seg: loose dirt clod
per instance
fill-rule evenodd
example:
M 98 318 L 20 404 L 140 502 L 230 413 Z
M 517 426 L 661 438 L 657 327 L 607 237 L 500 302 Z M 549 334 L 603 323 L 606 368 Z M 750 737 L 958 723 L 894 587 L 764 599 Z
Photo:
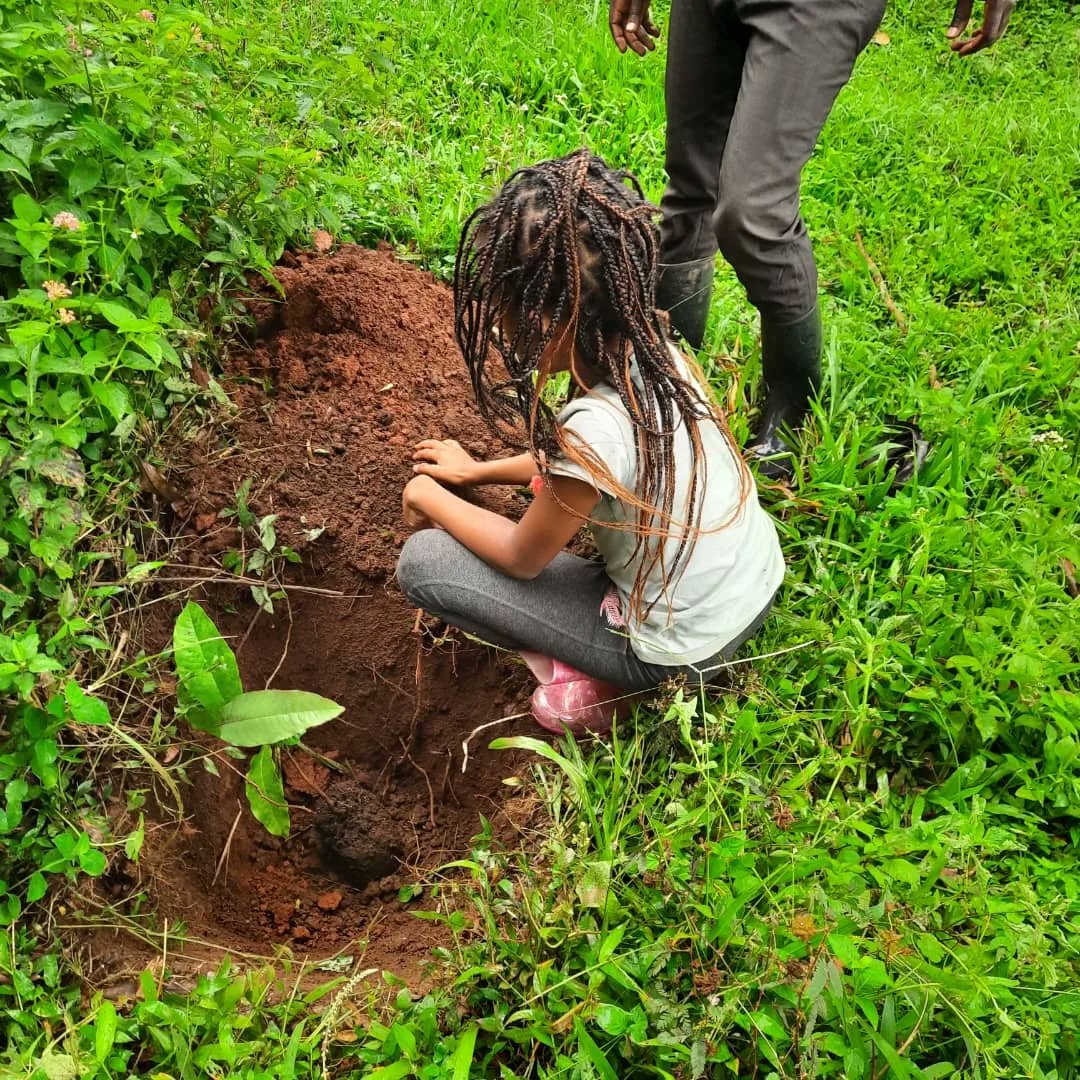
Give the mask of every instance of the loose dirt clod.
M 272 571 L 291 585 L 328 590 L 331 595 L 290 588 L 269 615 L 249 600 L 247 588 L 208 586 L 197 595 L 236 649 L 246 689 L 274 686 L 315 690 L 345 705 L 345 714 L 304 741 L 342 771 L 340 775 L 296 747 L 283 756 L 286 796 L 292 807 L 293 834 L 284 842 L 273 839 L 245 812 L 230 841 L 244 767 L 218 754 L 216 776 L 194 764 L 188 802 L 197 836 L 151 853 L 159 904 L 172 919 L 183 918 L 197 935 L 264 948 L 274 938 L 326 953 L 371 930 L 366 961 L 409 973 L 429 952 L 438 928 L 413 918 L 396 900 L 401 884 L 465 851 L 483 816 L 499 824 L 504 778 L 517 768 L 511 757 L 475 748 L 467 775 L 459 775 L 462 739 L 480 723 L 520 709 L 524 679 L 517 663 L 460 638 L 434 648 L 429 635 L 413 633 L 417 616 L 393 583 L 394 566 L 402 543 L 400 493 L 411 472 L 411 446 L 422 437 L 453 437 L 480 454 L 502 450 L 477 415 L 452 330 L 452 300 L 446 287 L 385 252 L 346 247 L 332 255 L 287 256 L 277 273 L 286 298 L 270 292 L 251 302 L 257 332 L 250 348 L 231 357 L 225 379 L 240 414 L 227 430 L 205 433 L 185 446 L 187 491 L 179 508 L 186 545 L 172 558 L 191 574 L 220 572 L 217 521 L 236 527 L 238 493 L 248 480 L 247 509 L 257 518 L 273 514 L 277 543 L 301 554 L 300 566 L 278 559 Z M 166 644 L 175 611 L 160 603 L 145 635 L 149 648 Z M 500 488 L 482 500 L 505 513 L 523 509 L 524 494 Z M 211 887 L 214 871 L 228 840 L 227 883 Z M 249 552 L 259 539 L 251 528 L 238 542 Z
M 315 828 L 319 836 L 325 860 L 339 875 L 343 881 L 359 889 L 395 873 L 404 857 L 406 848 L 404 831 L 369 792 L 357 786 L 349 786 L 336 790 L 334 803 L 324 804 L 315 820 Z

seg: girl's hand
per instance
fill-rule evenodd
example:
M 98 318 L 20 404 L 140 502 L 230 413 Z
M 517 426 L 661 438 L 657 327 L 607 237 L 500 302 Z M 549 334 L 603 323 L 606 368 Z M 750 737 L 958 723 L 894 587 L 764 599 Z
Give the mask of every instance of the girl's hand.
M 419 505 L 422 499 L 426 485 L 432 482 L 424 478 L 416 477 L 405 486 L 402 496 L 402 506 L 403 522 L 406 529 L 413 532 L 428 528 L 435 527 L 434 523 L 425 511 Z
M 443 484 L 454 486 L 469 486 L 477 481 L 477 462 L 454 440 L 428 440 L 420 441 L 414 448 L 413 460 L 418 463 L 413 466 L 414 473 L 431 477 Z

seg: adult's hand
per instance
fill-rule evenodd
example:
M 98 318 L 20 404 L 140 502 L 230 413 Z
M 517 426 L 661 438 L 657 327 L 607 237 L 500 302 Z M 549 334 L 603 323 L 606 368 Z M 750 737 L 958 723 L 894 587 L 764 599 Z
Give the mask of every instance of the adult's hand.
M 620 53 L 625 53 L 628 48 L 642 57 L 656 48 L 655 39 L 660 36 L 660 30 L 652 20 L 650 12 L 650 0 L 610 0 L 609 23 L 612 36 Z
M 962 37 L 971 19 L 974 0 L 958 0 L 952 21 L 946 32 L 947 37 L 951 39 L 951 49 L 962 56 L 971 55 L 994 44 L 1004 34 L 1011 13 L 1015 5 L 1015 0 L 985 0 L 982 26 L 968 38 Z

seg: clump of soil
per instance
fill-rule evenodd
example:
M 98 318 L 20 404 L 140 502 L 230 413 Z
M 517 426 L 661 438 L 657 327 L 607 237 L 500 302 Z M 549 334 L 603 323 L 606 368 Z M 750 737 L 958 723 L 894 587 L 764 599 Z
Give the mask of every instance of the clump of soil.
M 300 565 L 280 564 L 287 590 L 269 615 L 256 606 L 247 587 L 210 585 L 197 594 L 237 651 L 246 689 L 268 686 L 316 690 L 346 706 L 344 714 L 304 740 L 320 757 L 292 748 L 284 754 L 284 776 L 294 825 L 288 842 L 275 840 L 249 817 L 239 767 L 216 748 L 217 776 L 192 763 L 189 831 L 153 857 L 159 905 L 198 935 L 251 947 L 289 941 L 303 950 L 328 953 L 354 938 L 370 938 L 366 961 L 408 973 L 430 951 L 432 924 L 415 919 L 397 902 L 398 889 L 424 870 L 463 853 L 485 816 L 499 825 L 502 780 L 518 766 L 513 759 L 484 750 L 489 732 L 472 744 L 468 772 L 461 775 L 461 740 L 477 725 L 523 709 L 523 670 L 511 659 L 454 636 L 436 646 L 392 580 L 404 534 L 399 495 L 411 472 L 411 446 L 422 437 L 455 438 L 478 456 L 502 450 L 478 416 L 452 332 L 452 300 L 446 287 L 386 252 L 347 247 L 332 256 L 289 255 L 277 272 L 285 298 L 270 293 L 254 301 L 255 338 L 227 364 L 227 388 L 240 413 L 232 425 L 205 431 L 182 451 L 188 459 L 169 477 L 186 488 L 180 522 L 186 545 L 173 560 L 205 574 L 217 568 L 224 550 L 251 551 L 255 533 L 238 529 L 238 491 L 249 480 L 248 508 L 257 518 L 273 514 L 278 544 L 300 553 Z M 519 513 L 526 495 L 502 488 L 484 498 L 502 512 Z M 146 633 L 164 640 L 170 624 L 166 615 Z M 531 727 L 521 719 L 495 731 L 507 735 Z

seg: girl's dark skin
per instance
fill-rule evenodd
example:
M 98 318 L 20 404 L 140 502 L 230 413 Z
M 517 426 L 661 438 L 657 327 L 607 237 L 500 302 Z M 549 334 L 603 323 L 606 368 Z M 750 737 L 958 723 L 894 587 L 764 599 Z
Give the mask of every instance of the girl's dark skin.
M 518 522 L 468 502 L 447 489 L 444 484 L 468 486 L 489 483 L 526 483 L 539 472 L 531 453 L 488 462 L 476 462 L 454 441 L 424 440 L 414 448 L 414 477 L 405 487 L 402 501 L 405 526 L 412 530 L 433 526 L 442 528 L 487 563 L 511 578 L 533 580 L 575 536 L 600 501 L 597 490 L 580 479 L 552 475 Z M 572 336 L 557 334 L 540 362 L 541 382 L 552 374 L 568 370 L 581 388 L 586 388 L 596 380 L 576 358 Z
M 975 0 L 957 0 L 953 18 L 946 32 L 952 50 L 963 56 L 971 55 L 993 45 L 1004 33 L 1016 0 L 984 0 L 982 26 L 969 37 L 962 37 L 971 20 Z M 642 56 L 655 49 L 655 39 L 660 36 L 660 31 L 650 16 L 650 0 L 610 0 L 609 22 L 613 38 L 620 52 L 624 52 L 628 49 Z

